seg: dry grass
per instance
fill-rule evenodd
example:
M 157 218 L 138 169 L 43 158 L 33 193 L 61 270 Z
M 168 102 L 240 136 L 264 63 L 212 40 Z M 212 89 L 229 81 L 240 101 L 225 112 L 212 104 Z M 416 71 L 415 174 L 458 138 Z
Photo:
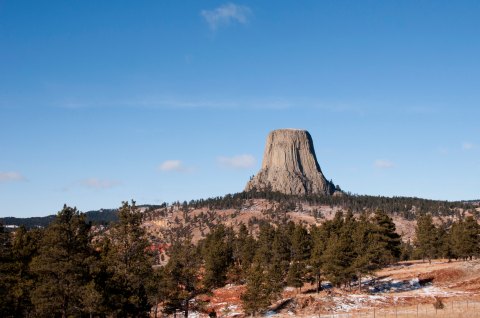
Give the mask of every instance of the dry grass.
M 366 311 L 347 313 L 308 315 L 308 317 L 331 318 L 476 318 L 480 318 L 480 302 L 476 301 L 456 301 L 445 303 L 445 308 L 436 310 L 432 304 L 424 305 L 426 304 L 403 307 L 379 308 Z

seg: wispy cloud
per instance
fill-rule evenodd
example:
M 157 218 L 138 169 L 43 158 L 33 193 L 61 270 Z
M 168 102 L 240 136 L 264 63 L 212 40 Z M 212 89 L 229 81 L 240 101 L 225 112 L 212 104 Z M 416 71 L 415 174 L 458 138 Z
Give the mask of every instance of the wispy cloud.
M 475 148 L 475 144 L 474 144 L 470 142 L 463 142 L 462 145 L 462 149 L 467 151 L 469 150 L 473 150 L 471 149 Z
M 374 165 L 376 168 L 383 169 L 389 169 L 395 167 L 395 165 L 392 161 L 380 159 L 376 160 L 375 159 Z
M 166 160 L 158 166 L 158 170 L 160 171 L 169 172 L 171 171 L 176 172 L 187 172 L 192 171 L 192 168 L 190 167 L 185 166 L 183 162 L 180 160 Z
M 252 168 L 256 163 L 255 157 L 251 155 L 247 154 L 242 154 L 244 155 L 240 155 L 229 157 L 222 156 L 217 158 L 218 163 L 223 166 L 226 167 L 236 169 L 243 169 Z
M 211 30 L 216 31 L 219 27 L 231 25 L 232 23 L 247 24 L 252 13 L 251 9 L 249 7 L 235 4 L 233 3 L 228 3 L 211 10 L 203 10 L 199 13 L 205 20 L 208 24 Z
M 0 183 L 14 182 L 17 181 L 26 181 L 26 179 L 21 173 L 13 171 L 8 171 L 10 172 L 0 172 Z
M 117 180 L 110 180 L 94 178 L 90 178 L 79 181 L 79 184 L 84 187 L 92 189 L 108 189 L 121 185 L 121 182 Z
M 146 97 L 120 100 L 114 99 L 110 101 L 77 101 L 63 101 L 55 104 L 54 106 L 71 110 L 93 108 L 116 108 L 161 109 L 216 109 L 220 110 L 243 109 L 273 109 L 278 110 L 291 108 L 292 106 L 304 105 L 304 103 L 289 100 L 282 98 L 268 97 L 264 98 L 250 99 L 233 98 L 227 99 L 210 99 L 198 98 L 186 99 L 179 97 L 151 96 Z

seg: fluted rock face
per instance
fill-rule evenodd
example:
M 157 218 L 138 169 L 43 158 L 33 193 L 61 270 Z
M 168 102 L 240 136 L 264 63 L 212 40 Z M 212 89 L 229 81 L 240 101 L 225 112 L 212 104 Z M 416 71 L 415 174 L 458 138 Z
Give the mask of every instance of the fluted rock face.
M 260 190 L 269 190 L 276 191 L 287 194 L 301 195 L 308 194 L 333 194 L 334 190 L 333 186 L 327 181 L 322 172 L 316 158 L 312 139 L 310 135 L 306 130 L 292 129 L 280 129 L 272 131 L 268 136 L 261 169 L 246 185 L 245 191 L 249 191 L 253 189 Z

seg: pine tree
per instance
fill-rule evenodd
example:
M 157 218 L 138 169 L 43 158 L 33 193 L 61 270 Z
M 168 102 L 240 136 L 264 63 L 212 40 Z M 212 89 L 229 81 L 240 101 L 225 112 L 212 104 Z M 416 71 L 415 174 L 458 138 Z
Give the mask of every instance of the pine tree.
M 16 265 L 16 274 L 17 282 L 14 290 L 15 296 L 15 303 L 14 310 L 16 316 L 29 316 L 33 309 L 33 305 L 30 296 L 30 292 L 36 284 L 36 279 L 30 268 L 31 260 L 37 255 L 41 239 L 43 237 L 43 233 L 40 229 L 27 230 L 22 226 L 15 231 L 13 242 L 13 252 Z
M 396 227 L 391 217 L 388 216 L 383 210 L 377 209 L 372 219 L 372 225 L 370 231 L 372 238 L 371 244 L 376 247 L 376 255 L 373 256 L 376 262 L 379 267 L 387 265 L 397 260 L 400 256 L 401 250 L 400 252 L 401 240 L 400 236 L 396 231 Z
M 339 235 L 332 235 L 329 239 L 325 251 L 322 256 L 323 270 L 327 279 L 335 285 L 339 286 L 342 284 L 348 284 L 352 279 L 354 275 L 354 268 L 351 267 L 355 257 L 355 253 L 352 244 L 352 238 L 344 234 Z
M 417 225 L 415 229 L 415 244 L 417 251 L 422 259 L 423 260 L 428 259 L 430 264 L 432 258 L 437 254 L 436 247 L 437 229 L 433 223 L 433 220 L 431 214 L 425 214 L 417 218 Z
M 32 301 L 35 306 L 36 316 L 56 316 L 67 317 L 80 315 L 83 311 L 82 301 L 84 294 L 85 286 L 91 279 L 89 271 L 89 261 L 93 252 L 90 243 L 90 225 L 85 222 L 85 215 L 80 213 L 74 208 L 65 206 L 57 215 L 53 223 L 45 230 L 38 255 L 32 261 L 31 268 L 33 273 L 38 277 L 38 281 L 32 293 Z
M 316 282 L 316 289 L 317 293 L 321 290 L 321 286 L 322 268 L 324 266 L 323 259 L 323 255 L 325 251 L 327 242 L 328 240 L 329 234 L 324 226 L 319 227 L 315 226 L 311 228 L 312 246 L 311 255 L 309 263 L 311 267 L 311 272 Z
M 479 254 L 479 235 L 480 233 L 479 226 L 476 221 L 473 217 L 469 216 L 464 220 L 460 220 L 453 223 L 450 232 L 450 239 L 452 250 L 452 254 L 457 258 L 465 259 L 470 258 Z
M 476 220 L 471 216 L 465 218 L 464 224 L 465 238 L 464 243 L 467 257 L 471 259 L 475 256 L 479 256 L 480 248 L 479 244 L 480 242 L 480 227 Z
M 234 243 L 232 256 L 234 261 L 235 265 L 240 273 L 240 280 L 243 281 L 246 279 L 247 273 L 253 261 L 255 254 L 256 246 L 256 242 L 254 238 L 250 235 L 246 226 L 242 223 L 240 227 Z
M 306 261 L 310 258 L 311 246 L 311 238 L 306 228 L 300 225 L 296 225 L 291 240 L 291 257 L 293 261 L 302 262 Z
M 254 261 L 259 263 L 263 265 L 268 265 L 273 257 L 273 250 L 272 246 L 275 236 L 275 229 L 271 224 L 267 223 L 261 223 L 259 229 L 257 244 L 257 249 L 255 254 Z
M 14 311 L 15 297 L 12 292 L 17 282 L 14 274 L 16 271 L 12 246 L 12 239 L 9 233 L 5 231 L 3 224 L 0 222 L 0 317 L 13 317 L 15 312 Z
M 195 247 L 191 242 L 189 238 L 184 240 L 180 240 L 174 243 L 169 250 L 170 259 L 164 269 L 161 284 L 159 291 L 161 298 L 165 298 L 165 313 L 174 313 L 178 309 L 184 310 L 184 316 L 188 318 L 190 300 L 194 298 L 201 290 L 199 286 L 198 273 L 200 266 L 200 258 Z
M 375 242 L 375 236 L 372 232 L 372 223 L 368 221 L 368 216 L 364 213 L 357 222 L 353 233 L 354 249 L 354 259 L 351 266 L 352 270 L 356 274 L 359 284 L 359 288 L 361 291 L 361 280 L 363 276 L 372 272 L 376 267 L 376 258 L 379 247 L 378 242 Z M 386 245 L 381 245 L 381 251 Z
M 243 306 L 245 313 L 254 316 L 258 313 L 265 309 L 270 305 L 272 297 L 271 290 L 268 281 L 266 278 L 265 271 L 261 264 L 257 263 L 254 263 L 249 271 L 247 278 L 247 285 L 246 290 L 241 296 Z
M 107 299 L 109 310 L 114 316 L 121 317 L 127 317 L 133 315 L 137 317 L 148 316 L 150 308 L 146 291 L 146 287 L 153 274 L 152 268 L 153 258 L 147 251 L 149 244 L 145 231 L 142 227 L 143 214 L 136 206 L 133 200 L 130 206 L 129 202 L 124 202 L 118 212 L 118 222 L 112 225 L 107 236 L 102 250 L 103 258 L 106 274 L 106 278 L 104 294 Z
M 224 225 L 219 225 L 209 233 L 202 244 L 202 252 L 205 262 L 205 273 L 204 282 L 207 288 L 219 287 L 224 285 L 227 277 L 227 273 L 231 265 L 233 265 L 233 232 L 231 229 L 227 229 Z
M 287 285 L 299 289 L 303 286 L 303 270 L 304 268 L 301 263 L 297 261 L 293 261 L 290 265 L 290 266 L 287 277 Z

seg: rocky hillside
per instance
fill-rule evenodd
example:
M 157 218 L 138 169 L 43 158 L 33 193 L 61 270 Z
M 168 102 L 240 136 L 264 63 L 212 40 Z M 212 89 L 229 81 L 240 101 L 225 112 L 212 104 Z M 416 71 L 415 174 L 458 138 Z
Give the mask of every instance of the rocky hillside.
M 371 214 L 377 209 L 382 209 L 392 217 L 396 225 L 397 231 L 405 241 L 413 239 L 417 215 L 431 213 L 438 224 L 444 223 L 448 225 L 452 222 L 468 215 L 477 215 L 480 211 L 477 205 L 463 202 L 451 202 L 399 197 L 395 198 L 350 195 L 336 196 L 294 196 L 271 192 L 245 192 L 223 197 L 179 203 L 169 205 L 165 204 L 160 207 L 151 208 L 146 211 L 146 220 L 144 224 L 148 231 L 152 241 L 160 243 L 167 243 L 178 237 L 193 235 L 194 242 L 206 236 L 215 225 L 222 224 L 236 228 L 242 223 L 255 233 L 262 222 L 266 222 L 274 224 L 283 224 L 290 221 L 307 225 L 318 225 L 333 218 L 337 212 L 350 210 L 356 214 L 367 213 Z

